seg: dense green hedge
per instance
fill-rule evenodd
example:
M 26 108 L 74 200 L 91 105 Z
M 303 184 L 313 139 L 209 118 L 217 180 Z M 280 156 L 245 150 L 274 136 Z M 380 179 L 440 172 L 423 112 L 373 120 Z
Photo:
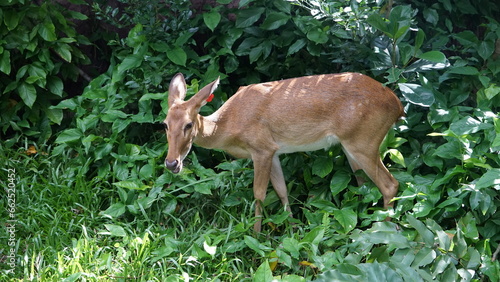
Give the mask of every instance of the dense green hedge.
M 245 198 L 251 199 L 252 174 L 246 161 L 231 161 L 224 153 L 195 148 L 183 174 L 175 176 L 163 170 L 162 161 L 166 152 L 164 133 L 155 125 L 165 117 L 167 86 L 172 75 L 182 71 L 188 78 L 188 96 L 220 75 L 223 83 L 213 102 L 203 108 L 201 113 L 208 114 L 220 106 L 240 85 L 312 74 L 354 71 L 368 74 L 395 90 L 405 106 L 407 118 L 390 132 L 381 149 L 386 162 L 401 185 L 395 210 L 389 212 L 399 226 L 399 231 L 393 223 L 378 223 L 389 213 L 374 207 L 381 197 L 372 185 L 351 187 L 351 174 L 338 147 L 327 151 L 283 156 L 282 162 L 291 190 L 292 208 L 298 222 L 307 223 L 295 234 L 288 224 L 288 215 L 280 212 L 278 199 L 271 191 L 266 204 L 270 221 L 277 229 L 268 230 L 275 240 L 259 241 L 245 234 L 251 225 L 241 223 L 226 241 L 206 234 L 210 244 L 217 244 L 229 254 L 243 252 L 258 257 L 256 277 L 300 275 L 309 280 L 351 280 L 378 277 L 378 281 L 467 280 L 499 280 L 500 264 L 492 258 L 500 240 L 500 157 L 500 122 L 498 112 L 500 104 L 500 39 L 499 8 L 495 1 L 442 0 L 431 3 L 424 1 L 400 1 L 377 6 L 377 1 L 223 1 L 193 11 L 189 1 L 175 0 L 169 6 L 159 1 L 124 0 L 125 9 L 114 9 L 96 2 L 90 15 L 65 9 L 56 2 L 0 1 L 0 88 L 2 147 L 11 151 L 31 145 L 75 166 L 68 166 L 70 174 L 95 183 L 112 183 L 113 188 L 102 192 L 102 215 L 115 223 L 132 221 L 147 214 L 179 215 L 195 201 L 203 201 L 209 196 L 223 209 L 236 213 Z M 92 23 L 102 21 L 120 28 L 130 27 L 125 38 L 106 39 L 111 52 L 108 70 L 92 79 L 78 96 L 68 97 L 68 87 L 90 60 L 80 49 L 83 45 L 98 44 L 75 32 L 74 20 Z M 279 261 L 280 268 L 270 267 L 266 260 Z M 32 158 L 46 158 L 41 154 Z

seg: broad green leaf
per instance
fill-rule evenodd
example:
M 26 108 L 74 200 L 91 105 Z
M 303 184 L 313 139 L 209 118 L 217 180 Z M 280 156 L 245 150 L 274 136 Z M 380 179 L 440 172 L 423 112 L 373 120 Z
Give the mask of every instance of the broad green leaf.
M 250 63 L 252 63 L 258 60 L 259 58 L 263 53 L 263 45 L 261 44 L 251 49 L 249 55 Z
M 346 263 L 343 263 L 336 266 L 336 270 L 344 274 L 352 275 L 354 276 L 358 276 L 363 275 L 363 273 L 360 268 L 359 268 L 354 265 Z
M 396 67 L 391 67 L 390 69 L 385 72 L 388 74 L 387 79 L 387 83 L 389 84 L 396 83 L 399 79 L 404 70 Z
M 312 167 L 312 173 L 319 176 L 323 178 L 327 176 L 333 169 L 333 160 L 330 158 L 326 156 L 318 156 L 315 160 Z
M 31 109 L 37 97 L 36 90 L 34 86 L 25 82 L 24 82 L 20 84 L 18 88 L 18 92 L 24 103 Z
M 266 258 L 258 268 L 255 273 L 253 277 L 253 281 L 257 282 L 266 281 L 273 281 L 273 277 L 271 269 L 269 263 L 269 262 Z
M 394 162 L 401 165 L 401 166 L 406 167 L 405 160 L 402 154 L 399 150 L 395 149 L 390 149 L 389 151 L 388 149 L 390 159 Z
M 430 51 L 416 56 L 419 57 L 417 58 L 423 59 L 436 63 L 446 63 L 447 60 L 445 55 L 442 52 L 438 51 Z
M 139 67 L 141 65 L 143 58 L 143 57 L 137 54 L 132 54 L 123 59 L 123 60 L 118 66 L 118 72 L 121 74 L 128 70 Z
M 78 105 L 77 104 L 74 99 L 68 99 L 61 101 L 58 105 L 54 106 L 51 106 L 51 108 L 64 109 L 66 109 L 75 110 Z
M 482 129 L 486 126 L 490 126 L 490 124 L 482 124 L 480 121 L 469 116 L 452 123 L 450 126 L 450 130 L 451 130 L 456 134 L 459 136 L 469 134 L 475 133 Z
M 44 108 L 44 111 L 49 119 L 54 123 L 59 124 L 61 123 L 63 117 L 63 113 L 62 109 L 58 109 Z
M 261 16 L 265 9 L 264 7 L 259 7 L 257 8 L 250 8 L 242 10 L 241 9 L 237 15 L 236 24 L 237 29 L 238 28 L 244 28 L 252 26 Z
M 176 48 L 172 49 L 167 52 L 167 57 L 174 63 L 178 65 L 185 66 L 187 61 L 187 55 L 185 51 L 182 48 L 178 47 L 174 47 Z
M 415 40 L 415 50 L 418 50 L 422 46 L 425 35 L 424 31 L 420 28 L 417 32 L 417 34 Z
M 408 31 L 410 27 L 409 25 L 406 26 L 404 26 L 400 27 L 394 35 L 394 39 L 396 39 L 396 40 L 401 38 L 401 40 Z
M 317 44 L 323 44 L 327 42 L 328 41 L 328 37 L 326 33 L 326 32 L 319 28 L 315 28 L 310 30 L 309 31 L 307 34 L 307 38 Z
M 62 81 L 59 77 L 55 76 L 52 76 L 47 79 L 47 85 L 49 90 L 54 94 L 60 96 L 58 97 L 62 97 L 64 86 Z
M 131 120 L 129 119 L 116 119 L 115 121 L 114 119 L 112 126 L 112 130 L 114 133 L 118 133 L 123 131 L 131 122 Z
M 425 225 L 425 224 L 411 216 L 412 215 L 407 215 L 407 219 L 409 224 L 414 228 L 415 228 L 420 235 L 422 239 L 423 242 L 428 246 L 433 246 L 434 242 L 434 235 Z
M 433 262 L 436 257 L 436 253 L 433 249 L 428 247 L 423 247 L 425 248 L 420 249 L 418 253 L 417 253 L 413 262 L 412 265 L 413 268 L 417 268 L 428 265 L 429 264 Z
M 203 14 L 203 19 L 206 26 L 212 31 L 214 31 L 218 24 L 219 24 L 221 17 L 220 13 L 218 11 L 214 10 L 211 11 Z
M 392 257 L 390 259 L 391 262 L 395 262 L 400 263 L 403 265 L 411 265 L 415 257 L 415 251 L 411 248 L 405 248 L 403 249 L 397 249 L 394 253 Z
M 482 258 L 481 260 L 481 255 L 477 249 L 473 247 L 469 247 L 468 250 L 469 261 L 468 261 L 467 265 L 467 269 L 474 269 L 478 268 L 481 264 Z
M 399 88 L 404 96 L 410 103 L 418 105 L 425 107 L 429 107 L 434 103 L 435 99 L 432 90 L 425 88 L 421 85 L 409 83 L 399 83 Z
M 500 93 L 500 87 L 495 84 L 492 84 L 488 86 L 484 91 L 486 98 L 490 100 L 492 99 Z
M 20 17 L 24 14 L 20 13 L 19 13 L 15 10 L 8 9 L 3 12 L 3 21 L 7 27 L 8 30 L 11 31 L 17 27 L 20 21 Z
M 42 24 L 39 25 L 39 27 L 38 32 L 43 39 L 50 42 L 57 40 L 56 32 L 55 31 L 55 27 L 53 23 L 47 21 Z
M 212 193 L 211 189 L 213 188 L 213 182 L 203 182 L 196 184 L 194 187 L 195 191 L 199 193 L 207 195 L 211 195 Z
M 473 214 L 469 211 L 463 218 L 462 216 L 458 222 L 458 226 L 459 228 L 463 233 L 463 235 L 467 238 L 471 239 L 474 241 L 478 241 L 479 239 L 479 235 L 478 230 L 476 225 L 476 221 L 477 221 Z
M 224 62 L 224 68 L 226 72 L 227 73 L 231 73 L 237 70 L 239 65 L 239 61 L 236 56 L 227 56 Z
M 6 50 L 4 50 L 1 57 L 0 58 L 0 71 L 8 75 L 10 74 L 11 70 L 11 66 L 10 51 Z
M 489 187 L 496 185 L 500 185 L 500 169 L 496 168 L 494 169 L 488 170 L 485 174 L 480 177 L 475 184 L 475 188 L 477 189 L 481 189 Z
M 341 225 L 344 229 L 345 233 L 349 232 L 355 228 L 357 223 L 357 213 L 350 209 L 340 209 L 342 210 L 337 210 L 333 211 L 334 217 Z
M 240 0 L 238 6 L 239 4 L 238 8 L 241 8 L 249 4 L 255 0 Z
M 457 74 L 464 75 L 479 75 L 479 71 L 474 67 L 470 66 L 464 66 L 460 67 L 453 67 L 448 70 L 447 73 Z
M 368 17 L 367 22 L 374 27 L 386 34 L 392 38 L 390 32 L 388 28 L 388 25 L 386 20 L 384 20 L 380 14 L 376 13 L 373 13 Z
M 253 48 L 261 43 L 263 40 L 262 38 L 248 37 L 243 40 L 235 52 L 236 55 L 240 56 L 244 55 L 248 55 Z
M 260 27 L 263 29 L 268 30 L 273 30 L 277 29 L 287 23 L 290 18 L 290 16 L 284 13 L 276 12 L 270 12 L 272 13 L 268 14 L 266 18 Z
M 332 196 L 336 196 L 339 193 L 346 188 L 351 180 L 351 176 L 347 171 L 343 170 L 340 170 L 335 172 L 330 183 L 330 188 L 332 195 Z
M 361 263 L 356 265 L 348 264 L 342 264 L 335 268 L 324 272 L 317 276 L 317 279 L 312 281 L 318 282 L 343 281 L 381 281 L 402 282 L 403 280 L 400 274 L 399 274 L 394 270 L 389 267 L 388 263 L 383 263 L 375 262 L 373 263 Z
M 87 16 L 79 12 L 78 12 L 71 10 L 68 9 L 67 11 L 70 17 L 69 18 L 80 20 L 87 20 L 88 18 Z
M 119 203 L 112 204 L 109 208 L 102 212 L 102 214 L 109 216 L 113 218 L 116 218 L 120 216 L 125 213 L 126 209 L 125 205 L 123 203 L 119 202 Z
M 458 258 L 462 258 L 466 255 L 468 246 L 466 240 L 465 242 L 464 236 L 462 231 L 458 226 L 455 236 L 453 237 L 454 249 L 453 247 L 453 252 Z
M 434 25 L 435 27 L 438 22 L 439 18 L 439 13 L 435 10 L 437 9 L 427 8 L 425 10 L 424 8 L 423 14 L 426 21 Z
M 391 249 L 402 248 L 406 248 L 410 246 L 408 239 L 395 231 L 376 231 L 376 228 L 372 228 L 372 233 L 365 233 L 363 237 L 364 241 L 373 244 L 384 244 L 388 245 Z
M 482 41 L 477 51 L 483 60 L 487 60 L 493 53 L 495 50 L 495 42 L 491 41 Z
M 301 242 L 305 242 L 310 243 L 317 246 L 323 239 L 324 238 L 325 228 L 322 226 L 317 226 L 305 235 Z
M 432 275 L 435 277 L 444 272 L 453 262 L 450 256 L 440 255 L 442 256 L 438 256 L 433 264 L 433 270 Z
M 120 182 L 115 182 L 112 184 L 118 187 L 124 188 L 132 190 L 145 190 L 149 188 L 150 188 L 150 186 L 142 184 L 142 183 L 140 184 L 134 181 L 118 181 Z
M 141 101 L 158 100 L 163 100 L 167 98 L 167 96 L 166 92 L 161 92 L 163 93 L 147 93 L 141 96 L 142 97 L 138 100 Z
M 300 245 L 298 241 L 296 239 L 292 238 L 284 238 L 283 241 L 283 248 L 290 253 L 290 255 L 294 258 L 298 259 L 300 254 L 299 252 L 300 250 Z
M 291 55 L 297 52 L 303 48 L 307 43 L 305 39 L 299 39 L 290 46 L 287 53 L 287 56 Z
M 441 230 L 436 230 L 437 235 L 439 243 L 439 245 L 443 250 L 448 251 L 450 250 L 451 242 L 451 240 L 447 233 Z
M 247 246 L 248 247 L 253 250 L 257 253 L 262 257 L 266 256 L 265 255 L 265 253 L 263 249 L 262 250 L 262 246 L 258 240 L 254 238 L 247 235 L 244 236 L 244 241 Z
M 71 62 L 72 58 L 71 49 L 70 45 L 63 43 L 59 43 L 54 47 L 54 51 L 63 59 L 68 62 Z
M 152 177 L 154 170 L 154 169 L 153 165 L 149 164 L 146 164 L 141 168 L 139 172 L 139 176 L 143 179 L 148 179 Z
M 363 263 L 358 265 L 357 267 L 364 272 L 368 279 L 364 281 L 384 281 L 399 282 L 403 282 L 402 277 L 394 270 L 389 267 L 387 263 L 373 262 L 375 263 Z
M 117 225 L 111 224 L 104 224 L 105 228 L 109 231 L 110 235 L 120 237 L 124 237 L 127 235 L 125 229 L 122 227 Z

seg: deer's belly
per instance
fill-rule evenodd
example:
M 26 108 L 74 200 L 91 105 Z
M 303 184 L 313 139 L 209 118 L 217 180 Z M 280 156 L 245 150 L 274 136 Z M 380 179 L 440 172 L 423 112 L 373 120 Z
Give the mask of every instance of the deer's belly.
M 309 151 L 313 151 L 321 149 L 327 149 L 339 143 L 338 137 L 334 135 L 329 135 L 313 142 L 300 144 L 294 144 L 278 143 L 279 147 L 277 154 L 278 154 Z

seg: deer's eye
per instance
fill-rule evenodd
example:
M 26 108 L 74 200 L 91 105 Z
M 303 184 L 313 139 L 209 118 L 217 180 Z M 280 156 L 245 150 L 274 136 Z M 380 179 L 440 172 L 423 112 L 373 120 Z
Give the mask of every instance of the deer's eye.
M 193 127 L 193 123 L 191 122 L 187 124 L 186 123 L 185 130 L 189 130 Z
M 168 131 L 168 125 L 165 123 L 163 123 L 164 129 Z

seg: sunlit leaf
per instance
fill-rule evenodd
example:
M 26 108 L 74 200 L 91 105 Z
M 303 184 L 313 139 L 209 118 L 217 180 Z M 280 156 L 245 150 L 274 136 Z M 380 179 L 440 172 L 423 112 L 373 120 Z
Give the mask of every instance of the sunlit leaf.
M 496 185 L 500 185 L 500 169 L 495 168 L 497 169 L 491 169 L 489 170 L 483 175 L 478 179 L 475 185 L 476 189 L 481 189 L 489 187 Z
M 204 250 L 209 254 L 213 256 L 215 255 L 217 248 L 217 246 L 210 246 L 205 240 L 203 243 Z
M 406 99 L 410 102 L 414 104 L 426 107 L 430 106 L 434 103 L 435 99 L 432 90 L 425 88 L 421 85 L 409 83 L 399 83 L 399 88 Z

